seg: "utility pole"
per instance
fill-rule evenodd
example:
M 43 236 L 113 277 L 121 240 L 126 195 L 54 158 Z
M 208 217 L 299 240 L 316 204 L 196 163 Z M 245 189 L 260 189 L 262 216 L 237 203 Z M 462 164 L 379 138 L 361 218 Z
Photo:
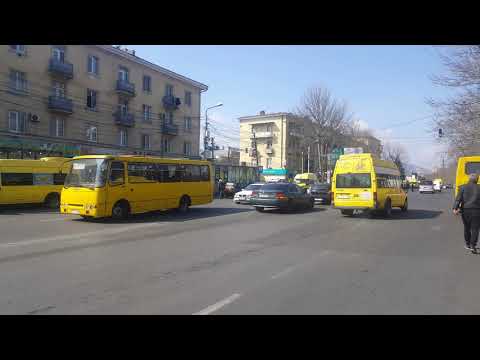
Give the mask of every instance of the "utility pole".
M 303 174 L 304 170 L 304 151 L 301 152 L 302 158 L 302 167 L 301 171 Z
M 211 145 L 212 157 L 212 161 L 215 161 L 214 152 L 215 148 L 214 139 L 212 136 L 211 141 Z
M 307 150 L 307 173 L 310 173 L 310 145 L 308 145 Z
M 208 142 L 209 144 L 210 137 L 210 133 L 208 127 L 209 126 L 208 119 L 208 113 L 207 115 L 208 108 L 205 113 L 205 119 L 206 119 L 205 123 L 204 142 L 204 157 L 207 158 Z

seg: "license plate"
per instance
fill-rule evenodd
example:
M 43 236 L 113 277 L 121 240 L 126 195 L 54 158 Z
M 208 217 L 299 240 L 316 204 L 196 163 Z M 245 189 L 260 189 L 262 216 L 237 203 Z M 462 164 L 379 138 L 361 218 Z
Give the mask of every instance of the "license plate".
M 78 210 L 72 210 L 71 213 L 74 214 L 80 214 L 80 211 Z
M 271 196 L 267 195 L 262 195 L 262 194 L 258 196 L 261 198 L 268 198 Z
M 347 199 L 351 197 L 348 195 L 337 195 L 337 198 L 340 199 Z
M 323 201 L 323 199 L 321 198 L 315 198 L 315 201 Z

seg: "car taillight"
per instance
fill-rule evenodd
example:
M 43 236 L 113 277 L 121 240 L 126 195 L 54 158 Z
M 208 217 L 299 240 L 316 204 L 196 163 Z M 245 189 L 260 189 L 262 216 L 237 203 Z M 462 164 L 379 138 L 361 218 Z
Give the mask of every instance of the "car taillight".
M 249 196 L 254 197 L 258 194 L 257 193 L 256 191 L 252 191 L 251 195 Z
M 285 194 L 281 192 L 277 192 L 279 193 L 276 193 L 276 199 L 280 200 L 287 199 L 287 195 L 286 197 Z

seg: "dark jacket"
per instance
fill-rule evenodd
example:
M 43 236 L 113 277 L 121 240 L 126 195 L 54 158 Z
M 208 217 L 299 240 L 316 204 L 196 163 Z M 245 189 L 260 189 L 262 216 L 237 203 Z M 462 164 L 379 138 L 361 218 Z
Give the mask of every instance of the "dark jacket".
M 454 205 L 454 209 L 460 209 L 458 208 L 469 209 L 476 209 L 480 210 L 480 185 L 473 183 L 469 183 L 464 185 L 460 186 Z

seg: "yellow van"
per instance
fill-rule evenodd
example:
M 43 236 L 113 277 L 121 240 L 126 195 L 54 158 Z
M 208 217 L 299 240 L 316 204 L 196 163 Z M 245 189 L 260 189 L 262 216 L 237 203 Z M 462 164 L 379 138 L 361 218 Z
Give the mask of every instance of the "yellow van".
M 297 174 L 294 178 L 294 182 L 300 187 L 305 189 L 310 187 L 313 184 L 318 182 L 318 177 L 313 173 L 300 173 L 302 174 Z
M 388 218 L 391 214 L 392 207 L 398 207 L 404 212 L 408 210 L 408 198 L 401 186 L 400 172 L 393 162 L 379 159 L 368 153 L 363 154 L 355 154 L 341 155 L 336 164 L 332 180 L 333 206 L 341 211 L 342 214 L 350 216 L 354 215 L 355 210 L 360 210 L 373 212 L 380 211 Z
M 35 203 L 42 203 L 51 208 L 59 208 L 60 196 L 66 175 L 69 170 L 70 159 L 54 157 L 47 157 L 36 160 L 10 159 L 0 159 L 0 205 L 5 205 Z
M 466 157 L 459 157 L 457 164 L 456 180 L 455 189 L 455 195 L 456 197 L 460 186 L 468 183 L 468 176 L 473 173 L 480 174 L 480 156 L 470 156 Z
M 177 209 L 181 212 L 186 212 L 191 205 L 207 204 L 213 201 L 214 180 L 211 162 L 203 160 L 177 159 L 144 156 L 122 155 L 118 156 L 106 155 L 88 155 L 75 157 L 72 162 L 71 170 L 66 179 L 61 196 L 61 214 L 77 214 L 85 218 L 95 218 L 112 217 L 120 219 L 135 214 L 164 209 Z

